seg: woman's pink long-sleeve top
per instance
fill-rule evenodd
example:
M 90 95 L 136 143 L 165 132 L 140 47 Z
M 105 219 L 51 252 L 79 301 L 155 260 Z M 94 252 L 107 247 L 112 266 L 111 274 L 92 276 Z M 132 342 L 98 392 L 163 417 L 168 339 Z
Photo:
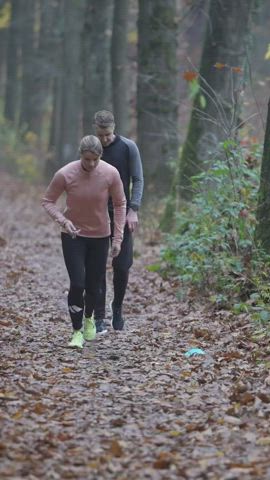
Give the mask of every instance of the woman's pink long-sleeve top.
M 110 220 L 108 212 L 108 200 L 111 196 L 114 208 L 114 234 L 113 243 L 121 244 L 123 237 L 123 233 L 126 220 L 126 200 L 121 179 L 118 170 L 100 159 L 98 166 L 90 172 L 85 171 L 82 167 L 80 159 L 66 165 L 56 172 L 42 199 L 42 205 L 50 216 L 59 224 L 63 227 L 66 220 L 70 220 L 79 231 L 78 235 L 93 238 L 102 238 L 110 235 Z M 56 205 L 57 200 L 64 191 L 66 194 L 66 207 L 63 213 Z

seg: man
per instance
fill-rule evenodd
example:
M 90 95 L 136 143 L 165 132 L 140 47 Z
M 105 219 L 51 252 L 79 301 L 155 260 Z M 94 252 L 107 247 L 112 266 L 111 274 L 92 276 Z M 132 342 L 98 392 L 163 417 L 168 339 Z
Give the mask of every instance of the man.
M 124 326 L 124 320 L 122 314 L 122 306 L 128 283 L 129 270 L 133 262 L 133 242 L 132 233 L 136 229 L 138 222 L 138 212 L 141 202 L 143 190 L 143 175 L 142 164 L 139 151 L 137 146 L 133 141 L 115 133 L 115 123 L 113 114 L 107 110 L 102 110 L 95 113 L 94 118 L 94 127 L 96 135 L 100 140 L 103 147 L 103 152 L 102 159 L 106 162 L 115 167 L 119 172 L 122 181 L 127 202 L 127 214 L 123 240 L 120 253 L 112 262 L 113 268 L 113 280 L 114 296 L 111 304 L 112 314 L 112 325 L 115 330 L 122 330 Z M 100 294 L 99 302 L 95 309 L 95 316 L 97 332 L 102 333 L 106 331 L 105 323 L 101 320 L 105 317 L 106 284 L 106 277 L 104 277 L 103 288 Z M 110 198 L 108 208 L 112 226 L 112 237 L 114 227 L 113 208 L 111 199 Z

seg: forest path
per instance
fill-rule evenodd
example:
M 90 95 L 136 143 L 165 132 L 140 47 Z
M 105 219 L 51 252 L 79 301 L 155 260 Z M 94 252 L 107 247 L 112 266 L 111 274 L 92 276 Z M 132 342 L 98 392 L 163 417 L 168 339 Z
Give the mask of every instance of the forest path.
M 136 246 L 138 253 L 132 269 L 125 305 L 126 329 L 122 332 L 110 332 L 89 343 L 79 352 L 66 348 L 71 329 L 66 307 L 68 280 L 63 261 L 58 230 L 40 208 L 40 188 L 26 186 L 1 174 L 0 269 L 1 384 L 0 389 L 0 478 L 16 480 L 105 479 L 129 480 L 152 479 L 212 479 L 221 480 L 270 479 L 270 442 L 269 423 L 270 411 L 269 366 L 265 360 L 270 351 L 267 342 L 254 339 L 247 319 L 244 315 L 235 321 L 227 312 L 210 312 L 190 304 L 178 303 L 175 287 L 144 267 L 155 260 L 155 251 L 138 238 Z M 186 358 L 184 352 L 194 346 L 204 348 L 206 356 Z

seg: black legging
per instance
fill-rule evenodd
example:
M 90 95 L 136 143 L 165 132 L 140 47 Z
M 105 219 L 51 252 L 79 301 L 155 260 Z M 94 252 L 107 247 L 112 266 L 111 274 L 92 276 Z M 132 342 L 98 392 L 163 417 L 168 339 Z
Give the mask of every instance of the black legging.
M 129 275 L 129 270 L 133 262 L 133 239 L 132 232 L 128 229 L 128 225 L 126 223 L 124 230 L 124 234 L 120 254 L 112 260 L 113 272 L 113 278 L 114 296 L 113 301 L 114 307 L 121 307 L 124 299 L 128 283 Z M 105 315 L 106 289 L 106 272 L 102 281 L 102 286 L 99 297 L 94 310 L 94 315 L 95 319 L 104 319 Z M 113 235 L 113 216 L 110 211 L 111 223 L 111 232 L 112 230 L 111 240 Z
M 106 273 L 106 266 L 109 244 L 109 237 L 101 238 L 91 238 L 78 236 L 74 239 L 66 233 L 61 233 L 64 259 L 70 280 L 70 288 L 68 296 L 68 307 L 74 330 L 80 330 L 82 327 L 83 314 L 87 317 L 91 317 L 102 289 L 102 282 Z

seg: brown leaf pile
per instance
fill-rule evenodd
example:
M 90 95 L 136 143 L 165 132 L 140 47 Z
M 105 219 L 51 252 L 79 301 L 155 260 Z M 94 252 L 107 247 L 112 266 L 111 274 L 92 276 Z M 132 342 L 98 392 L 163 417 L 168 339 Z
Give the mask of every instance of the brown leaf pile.
M 152 479 L 210 479 L 221 480 L 270 479 L 270 439 L 269 432 L 270 398 L 269 363 L 263 361 L 269 354 L 269 345 L 256 343 L 246 316 L 236 320 L 227 312 L 212 313 L 201 305 L 198 298 L 186 303 L 178 303 L 176 287 L 162 280 L 156 273 L 147 271 L 146 265 L 156 261 L 157 250 L 146 245 L 139 235 L 136 240 L 137 257 L 132 270 L 125 304 L 126 330 L 117 334 L 110 328 L 108 334 L 86 344 L 82 352 L 67 349 L 71 328 L 66 308 L 68 280 L 62 257 L 58 231 L 39 206 L 40 189 L 26 186 L 2 174 L 1 178 L 0 267 L 1 384 L 0 389 L 0 478 L 18 480 L 106 479 L 129 480 Z M 205 356 L 187 358 L 184 354 L 191 346 L 205 349 Z

